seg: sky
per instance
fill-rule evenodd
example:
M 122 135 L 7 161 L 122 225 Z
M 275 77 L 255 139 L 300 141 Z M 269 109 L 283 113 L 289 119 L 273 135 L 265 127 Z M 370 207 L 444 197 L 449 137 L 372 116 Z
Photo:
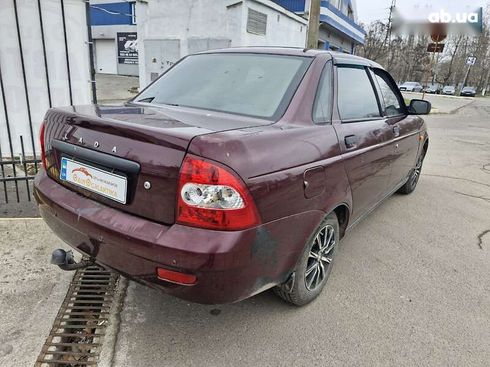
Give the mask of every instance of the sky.
M 375 20 L 381 19 L 386 20 L 388 19 L 389 11 L 391 0 L 356 0 L 358 22 L 368 24 Z

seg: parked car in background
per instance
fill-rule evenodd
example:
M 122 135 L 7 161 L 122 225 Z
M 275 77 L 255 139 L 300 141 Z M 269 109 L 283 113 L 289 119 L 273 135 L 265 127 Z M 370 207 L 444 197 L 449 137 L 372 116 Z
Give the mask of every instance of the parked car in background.
M 426 92 L 424 93 L 434 94 L 438 94 L 440 93 L 442 88 L 440 84 L 435 83 L 431 83 L 426 86 L 424 90 Z
M 455 87 L 451 85 L 447 85 L 446 87 L 445 85 L 442 91 L 442 94 L 447 95 L 455 95 Z
M 304 305 L 317 297 L 327 282 L 340 240 L 357 223 L 394 192 L 409 194 L 415 190 L 429 143 L 426 125 L 418 115 L 430 113 L 431 104 L 414 98 L 407 107 L 392 77 L 377 63 L 359 57 L 326 51 L 283 48 L 232 48 L 186 56 L 123 107 L 77 106 L 50 109 L 46 115 L 40 133 L 43 167 L 35 181 L 35 195 L 42 218 L 61 239 L 93 261 L 133 279 L 189 301 L 211 304 L 235 302 L 271 288 L 286 301 L 296 305 Z M 78 266 L 62 249 L 53 252 L 53 262 L 65 269 Z
M 423 90 L 423 86 L 420 83 L 416 82 L 405 82 L 399 86 L 399 90 L 402 91 L 416 92 L 420 92 Z
M 466 96 L 475 97 L 476 95 L 476 87 L 466 86 L 461 90 L 460 95 L 462 96 Z

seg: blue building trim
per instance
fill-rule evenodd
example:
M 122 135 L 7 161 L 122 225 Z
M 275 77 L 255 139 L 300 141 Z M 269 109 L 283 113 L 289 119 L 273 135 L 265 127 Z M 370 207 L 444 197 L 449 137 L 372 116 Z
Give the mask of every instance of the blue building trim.
M 361 44 L 364 44 L 364 37 L 361 37 L 356 34 L 355 34 L 345 27 L 327 15 L 321 14 L 320 17 L 320 21 L 329 25 L 330 25 L 343 33 L 347 36 Z
M 305 12 L 305 0 L 275 0 L 273 1 L 285 8 L 293 12 L 301 13 Z
M 328 9 L 348 23 L 358 30 L 364 34 L 366 34 L 366 31 L 352 19 L 343 13 L 338 9 L 325 0 L 321 0 L 321 7 L 327 8 Z
M 91 4 L 90 8 L 91 24 L 92 26 L 103 25 L 133 25 L 133 4 L 129 2 L 119 2 L 117 3 Z

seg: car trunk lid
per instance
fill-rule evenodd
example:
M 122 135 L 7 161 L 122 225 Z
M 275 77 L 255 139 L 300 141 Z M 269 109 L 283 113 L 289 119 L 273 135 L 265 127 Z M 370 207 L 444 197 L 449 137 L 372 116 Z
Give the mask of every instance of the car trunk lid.
M 109 206 L 143 217 L 167 224 L 174 224 L 177 183 L 180 167 L 190 142 L 194 137 L 205 134 L 266 124 L 271 122 L 253 118 L 178 107 L 144 107 L 132 105 L 119 107 L 94 106 L 75 106 L 48 110 L 45 119 L 45 145 L 49 176 L 64 186 L 85 196 Z M 117 201 L 107 196 L 66 181 L 66 161 L 73 162 L 100 171 L 104 178 L 114 175 L 127 181 L 125 201 Z M 78 175 L 87 179 L 87 170 L 77 167 Z M 73 171 L 73 165 L 68 168 Z

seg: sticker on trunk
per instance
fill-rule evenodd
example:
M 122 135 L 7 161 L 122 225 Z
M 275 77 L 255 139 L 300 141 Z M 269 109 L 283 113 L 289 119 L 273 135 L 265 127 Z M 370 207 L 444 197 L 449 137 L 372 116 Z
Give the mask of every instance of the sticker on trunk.
M 124 204 L 126 203 L 127 183 L 127 178 L 116 174 L 112 173 L 63 157 L 61 161 L 60 179 L 85 189 Z

